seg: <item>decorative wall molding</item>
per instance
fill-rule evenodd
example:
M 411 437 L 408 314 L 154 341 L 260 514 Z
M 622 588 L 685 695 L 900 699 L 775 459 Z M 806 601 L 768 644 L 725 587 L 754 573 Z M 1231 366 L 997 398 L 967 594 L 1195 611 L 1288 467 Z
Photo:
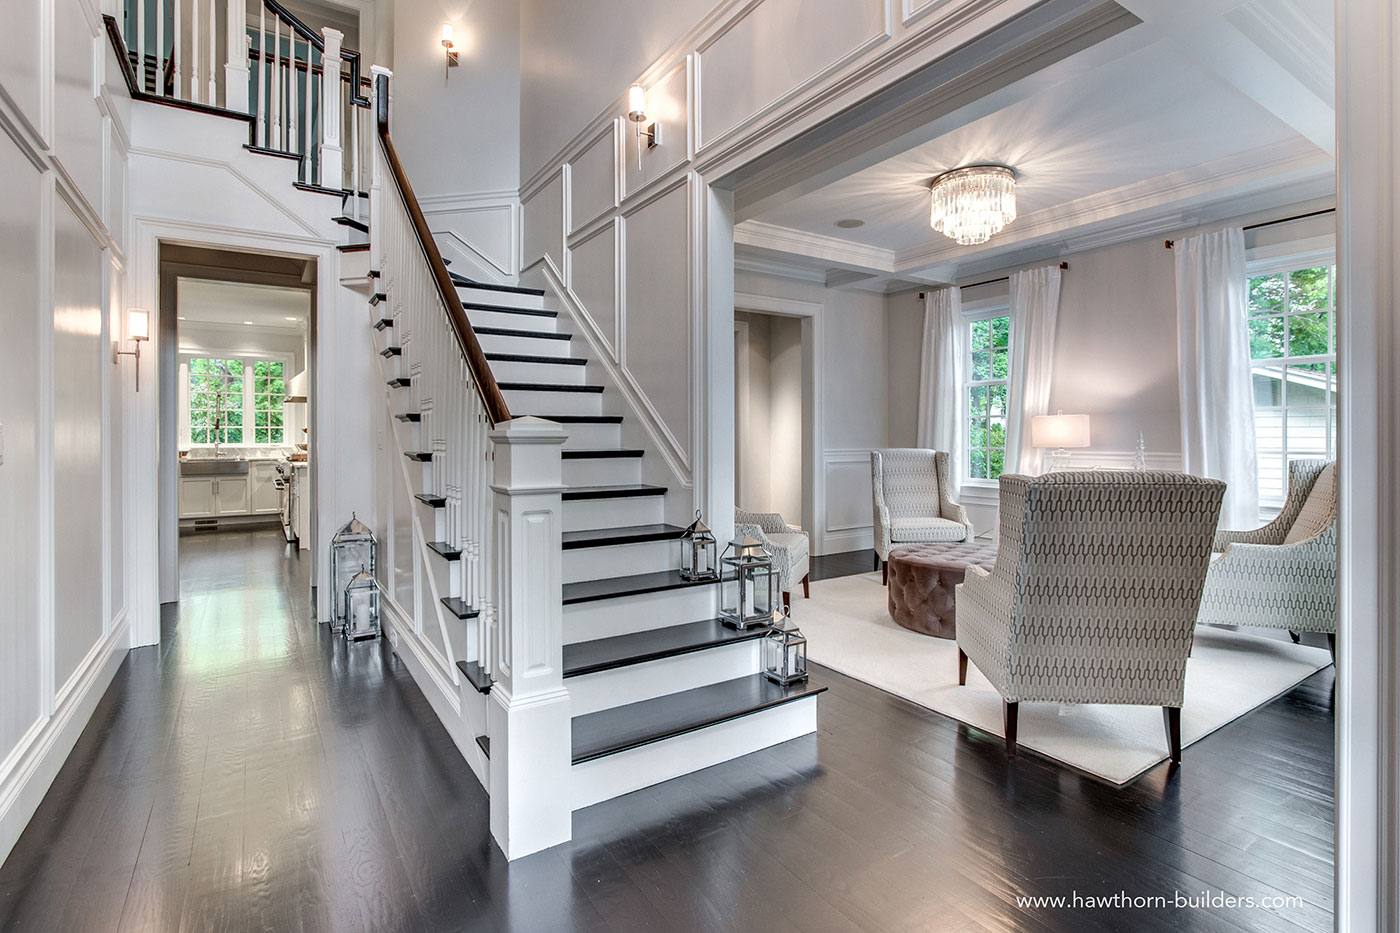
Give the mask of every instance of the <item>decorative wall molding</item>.
M 434 235 L 452 244 L 458 257 L 471 263 L 487 275 L 487 280 L 497 284 L 513 284 L 520 261 L 520 201 L 514 189 L 494 190 L 421 197 L 419 203 Z M 485 230 L 462 229 L 460 219 L 475 220 L 486 226 Z
M 870 448 L 849 449 L 828 449 L 823 451 L 821 472 L 823 479 L 824 512 L 818 529 L 821 555 L 874 548 L 873 519 L 871 508 Z

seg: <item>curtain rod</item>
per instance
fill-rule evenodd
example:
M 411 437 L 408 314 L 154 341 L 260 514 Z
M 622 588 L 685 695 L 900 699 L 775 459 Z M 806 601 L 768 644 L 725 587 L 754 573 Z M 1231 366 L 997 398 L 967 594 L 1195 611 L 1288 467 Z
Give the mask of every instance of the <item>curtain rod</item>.
M 975 288 L 981 286 L 1005 281 L 1009 281 L 1010 275 L 961 286 L 956 286 L 960 289 Z M 1058 264 L 1059 269 L 1064 270 L 1069 270 L 1069 262 L 1063 261 Z M 925 292 L 920 292 L 918 297 L 922 300 L 925 296 Z
M 1241 229 L 1246 231 L 1295 221 L 1328 214 L 1335 213 L 1335 208 L 1329 208 L 1305 213 L 1270 221 L 1261 222 L 1244 226 Z M 1174 240 L 1165 240 L 1164 244 L 1166 249 L 1173 249 Z

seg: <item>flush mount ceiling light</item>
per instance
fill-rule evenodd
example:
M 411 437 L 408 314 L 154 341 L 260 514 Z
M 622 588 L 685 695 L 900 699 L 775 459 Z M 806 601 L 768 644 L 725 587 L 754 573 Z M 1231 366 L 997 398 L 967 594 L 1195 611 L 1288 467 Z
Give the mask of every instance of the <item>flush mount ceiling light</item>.
M 864 225 L 864 221 L 859 219 L 851 218 L 837 220 L 835 224 L 838 228 L 847 229 L 851 229 L 858 228 Z
M 1015 173 L 1011 168 L 999 165 L 972 165 L 946 172 L 936 177 L 931 184 L 931 201 L 930 224 L 933 229 L 963 245 L 975 245 L 985 242 L 1016 218 L 1015 189 Z

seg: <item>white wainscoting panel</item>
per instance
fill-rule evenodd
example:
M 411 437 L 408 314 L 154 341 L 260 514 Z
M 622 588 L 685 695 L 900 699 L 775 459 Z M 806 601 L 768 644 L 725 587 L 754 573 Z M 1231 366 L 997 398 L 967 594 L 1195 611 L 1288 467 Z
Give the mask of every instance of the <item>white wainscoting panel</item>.
M 453 259 L 453 272 L 499 284 L 513 284 L 518 266 L 518 201 L 513 190 L 482 192 L 424 197 L 419 200 L 431 231 L 447 258 Z
M 570 234 L 577 232 L 617 206 L 619 194 L 618 185 L 618 134 L 624 129 L 624 121 L 620 117 L 608 123 L 605 128 L 588 142 L 570 162 Z
M 745 12 L 698 48 L 697 150 L 712 146 L 756 116 L 781 107 L 805 89 L 890 35 L 888 0 L 763 0 L 749 5 Z M 797 22 L 822 22 L 823 28 L 802 30 L 798 41 Z
M 618 314 L 619 297 L 617 292 L 618 222 L 614 220 L 602 226 L 574 244 L 569 251 L 569 287 L 577 301 L 596 326 L 613 360 L 618 360 L 620 318 Z M 583 348 L 574 347 L 575 355 Z
M 563 267 L 564 174 L 566 170 L 563 166 L 543 185 L 522 199 L 523 226 L 523 237 L 520 263 L 522 271 L 536 264 L 547 255 L 551 257 L 557 267 Z
M 870 459 L 870 449 L 828 449 L 823 452 L 822 465 L 825 481 L 825 521 L 821 530 L 822 540 L 821 554 L 829 554 L 873 548 L 873 534 Z

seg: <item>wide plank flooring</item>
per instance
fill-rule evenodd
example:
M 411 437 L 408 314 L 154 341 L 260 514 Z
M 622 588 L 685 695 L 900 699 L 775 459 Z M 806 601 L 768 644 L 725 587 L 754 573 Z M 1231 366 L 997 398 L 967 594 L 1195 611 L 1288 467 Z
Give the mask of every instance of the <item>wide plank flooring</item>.
M 311 622 L 304 557 L 286 548 L 274 530 L 196 536 L 182 540 L 182 599 L 165 623 L 163 645 L 132 651 L 24 835 L 0 870 L 0 930 L 408 930 L 1119 931 L 1324 931 L 1332 929 L 1333 748 L 1331 668 L 1186 750 L 1182 768 L 1159 767 L 1120 789 L 1025 752 L 1009 764 L 999 740 L 830 671 L 820 669 L 819 734 L 578 812 L 574 842 L 508 865 L 490 840 L 487 799 L 402 664 L 376 640 L 348 646 Z M 1030 907 L 1022 896 L 1175 896 L 1294 897 L 1284 907 Z M 821 568 L 868 572 L 869 552 Z

